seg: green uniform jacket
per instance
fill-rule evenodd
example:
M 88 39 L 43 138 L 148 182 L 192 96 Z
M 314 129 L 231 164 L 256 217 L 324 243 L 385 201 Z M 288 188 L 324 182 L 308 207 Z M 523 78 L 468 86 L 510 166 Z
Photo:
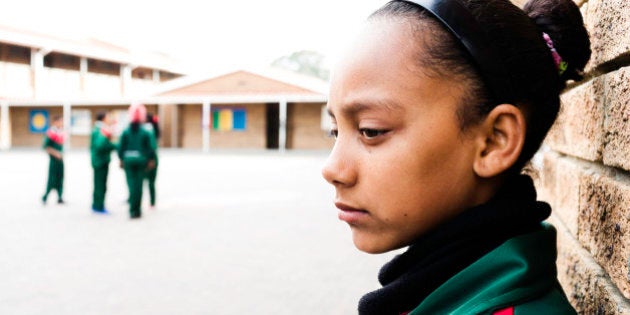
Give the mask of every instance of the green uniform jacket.
M 48 147 L 50 147 L 60 152 L 63 152 L 63 145 L 54 141 L 48 136 L 46 135 L 44 138 L 44 142 L 42 146 L 45 150 Z
M 577 314 L 568 302 L 556 278 L 556 230 L 550 225 L 543 223 L 538 231 L 513 238 L 487 254 L 440 286 L 409 314 L 491 314 L 504 308 L 513 307 L 514 315 L 569 314 Z
M 92 167 L 97 168 L 109 164 L 111 160 L 111 152 L 115 149 L 115 145 L 101 132 L 101 125 L 97 123 L 94 127 L 92 131 L 90 145 Z
M 131 128 L 126 128 L 121 135 L 118 150 L 118 155 L 121 161 L 123 161 L 125 165 L 142 165 L 146 166 L 148 160 L 152 160 L 156 157 L 153 141 L 153 135 L 147 130 L 141 127 L 136 131 L 132 131 Z
M 146 123 L 142 126 L 145 130 L 149 131 L 152 136 L 151 139 L 151 146 L 153 149 L 155 153 L 154 158 L 156 168 L 159 162 L 158 155 L 157 149 L 158 151 L 158 142 L 156 136 L 155 131 L 153 127 L 150 123 Z
M 61 198 L 63 187 L 64 167 L 64 163 L 63 159 L 58 159 L 49 154 L 49 159 L 48 178 L 46 191 L 43 197 L 43 201 L 45 202 L 49 192 L 53 189 L 57 190 L 60 201 Z M 46 149 L 49 147 L 60 152 L 63 152 L 63 145 L 59 143 L 52 140 L 47 134 L 44 138 L 43 148 Z

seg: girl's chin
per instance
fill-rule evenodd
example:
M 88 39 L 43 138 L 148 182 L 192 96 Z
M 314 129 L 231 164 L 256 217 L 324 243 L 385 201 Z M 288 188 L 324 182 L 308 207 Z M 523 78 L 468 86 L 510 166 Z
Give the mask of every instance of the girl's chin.
M 390 244 L 383 243 L 383 240 L 376 236 L 371 235 L 367 236 L 362 232 L 356 231 L 355 228 L 352 228 L 353 236 L 353 242 L 356 248 L 361 251 L 366 253 L 373 254 L 379 254 L 387 252 L 399 248 Z

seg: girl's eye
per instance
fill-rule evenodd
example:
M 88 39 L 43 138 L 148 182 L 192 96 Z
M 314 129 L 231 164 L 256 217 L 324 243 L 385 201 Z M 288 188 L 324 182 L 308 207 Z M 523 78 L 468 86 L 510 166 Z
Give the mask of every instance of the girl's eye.
M 386 132 L 387 134 L 387 130 L 381 130 L 365 128 L 362 128 L 359 130 L 362 136 L 368 139 L 372 139 L 385 134 Z
M 334 129 L 332 129 L 328 132 L 328 136 L 336 139 L 338 136 L 338 130 Z

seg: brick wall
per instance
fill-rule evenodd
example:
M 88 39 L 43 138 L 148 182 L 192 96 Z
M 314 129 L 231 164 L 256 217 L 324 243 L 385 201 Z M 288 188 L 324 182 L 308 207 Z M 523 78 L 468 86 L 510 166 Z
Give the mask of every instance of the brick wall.
M 321 129 L 321 123 L 322 107 L 326 105 L 322 103 L 293 103 L 289 105 L 287 127 L 287 147 L 291 149 L 331 149 L 334 144 L 334 139 L 327 136 L 326 131 Z
M 630 38 L 627 34 L 630 27 L 630 0 L 581 0 L 576 2 L 580 7 L 591 38 L 593 55 L 586 69 L 586 80 L 577 84 L 572 84 L 562 96 L 562 108 L 559 118 L 547 138 L 542 152 L 543 158 L 537 181 L 540 199 L 548 201 L 555 210 L 550 220 L 558 228 L 558 268 L 559 278 L 570 300 L 580 314 L 630 314 Z
M 247 148 L 264 149 L 266 145 L 266 129 L 265 108 L 264 104 L 223 105 L 221 104 L 213 104 L 212 107 L 234 107 L 243 108 L 247 111 L 246 124 L 246 130 L 242 131 L 219 131 L 211 130 L 210 135 L 210 148 Z M 180 105 L 180 142 L 183 148 L 202 148 L 202 108 L 201 104 Z
M 56 106 L 52 107 L 10 107 L 11 134 L 12 138 L 12 147 L 39 147 L 43 144 L 44 134 L 42 133 L 34 133 L 29 130 L 29 115 L 31 110 L 47 110 L 49 114 L 49 119 L 57 115 L 62 115 L 63 111 L 62 106 Z

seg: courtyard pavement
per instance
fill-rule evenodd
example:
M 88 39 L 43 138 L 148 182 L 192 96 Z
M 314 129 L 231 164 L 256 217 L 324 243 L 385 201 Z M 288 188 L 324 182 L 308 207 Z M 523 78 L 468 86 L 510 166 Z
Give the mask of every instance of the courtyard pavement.
M 321 177 L 320 169 L 326 157 L 325 152 L 293 152 L 241 151 L 201 153 L 195 151 L 161 150 L 157 182 L 158 199 L 156 210 L 148 210 L 147 192 L 145 187 L 142 220 L 129 220 L 124 176 L 116 158 L 112 158 L 106 205 L 112 214 L 106 216 L 90 213 L 92 178 L 88 151 L 72 150 L 66 154 L 65 205 L 57 205 L 54 192 L 44 207 L 40 199 L 45 187 L 47 157 L 43 150 L 24 150 L 0 151 L 0 314 L 357 314 L 356 305 L 362 294 L 378 288 L 377 275 L 379 268 L 394 254 L 368 255 L 353 248 L 349 228 L 339 220 L 332 202 L 334 191 Z

